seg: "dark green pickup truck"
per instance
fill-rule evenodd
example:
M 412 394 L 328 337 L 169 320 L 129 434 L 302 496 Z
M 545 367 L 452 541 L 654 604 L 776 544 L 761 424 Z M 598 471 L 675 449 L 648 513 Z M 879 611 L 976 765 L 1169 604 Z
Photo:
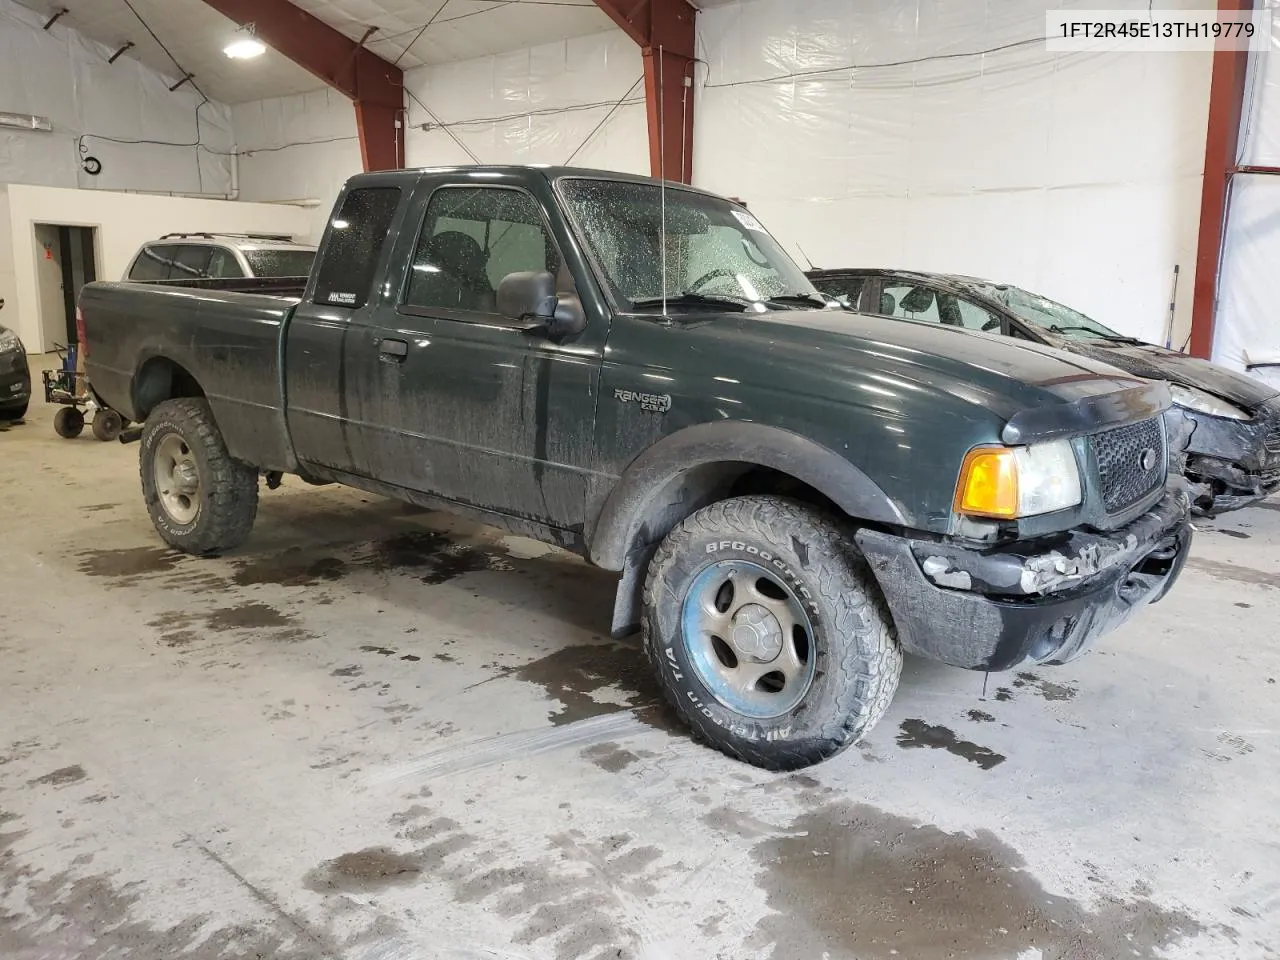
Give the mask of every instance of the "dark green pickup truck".
M 771 768 L 796 768 L 831 756 L 867 732 L 886 711 L 906 651 L 978 671 L 1066 661 L 1174 583 L 1191 542 L 1186 495 L 1168 486 L 1167 388 L 1086 359 L 970 332 L 832 311 L 786 254 L 745 207 L 698 190 L 612 173 L 556 168 L 466 167 L 359 175 L 339 197 L 311 276 L 246 294 L 254 281 L 88 285 L 82 296 L 89 379 L 104 402 L 140 423 L 143 494 L 158 532 L 170 544 L 197 555 L 229 551 L 251 533 L 262 476 L 273 487 L 286 472 L 459 512 L 569 549 L 621 576 L 612 631 L 619 636 L 642 624 L 646 651 L 672 704 L 702 739 L 740 759 Z

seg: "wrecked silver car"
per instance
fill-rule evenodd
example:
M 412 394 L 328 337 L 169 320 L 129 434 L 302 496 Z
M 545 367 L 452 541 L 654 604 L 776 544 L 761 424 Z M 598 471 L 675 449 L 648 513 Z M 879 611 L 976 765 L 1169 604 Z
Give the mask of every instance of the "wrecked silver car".
M 1210 515 L 1243 507 L 1280 489 L 1280 392 L 1257 380 L 1212 363 L 1119 334 L 1076 310 L 1017 287 L 964 276 L 880 269 L 813 270 L 807 274 L 817 288 L 859 312 L 923 321 L 1029 340 L 1101 361 L 1140 377 L 1168 381 L 1176 408 L 1186 417 L 1190 433 L 1185 450 L 1185 474 L 1196 513 Z

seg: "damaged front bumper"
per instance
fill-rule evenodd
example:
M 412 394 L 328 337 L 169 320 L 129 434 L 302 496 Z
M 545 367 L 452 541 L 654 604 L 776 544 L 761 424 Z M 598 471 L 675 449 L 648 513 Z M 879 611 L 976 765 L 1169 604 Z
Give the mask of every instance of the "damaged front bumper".
M 953 542 L 911 539 L 864 528 L 855 536 L 883 591 L 904 650 L 960 667 L 994 671 L 1010 669 L 1026 661 L 1064 663 L 1084 653 L 1098 637 L 1118 626 L 1136 610 L 1163 597 L 1181 572 L 1192 539 L 1187 496 L 1171 491 L 1149 511 L 1121 529 L 1105 533 L 1075 531 L 1050 539 L 983 550 Z
M 1193 509 L 1196 513 L 1210 516 L 1246 506 L 1280 490 L 1280 404 L 1273 400 L 1261 408 L 1251 420 L 1233 420 L 1186 409 L 1179 410 L 1193 428 L 1186 447 L 1186 476 L 1190 484 Z

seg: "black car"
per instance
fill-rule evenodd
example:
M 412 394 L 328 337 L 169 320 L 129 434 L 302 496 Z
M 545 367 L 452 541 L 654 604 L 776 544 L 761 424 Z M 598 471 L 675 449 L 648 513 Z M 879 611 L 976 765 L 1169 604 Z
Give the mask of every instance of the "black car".
M 26 415 L 31 393 L 31 382 L 25 348 L 16 333 L 0 324 L 0 422 L 12 422 L 22 420 Z M 0 299 L 0 309 L 5 302 Z
M 1028 340 L 1099 360 L 1141 377 L 1169 381 L 1175 402 L 1194 426 L 1187 447 L 1186 473 L 1198 513 L 1212 514 L 1245 506 L 1280 489 L 1280 393 L 1266 384 L 1207 361 L 1124 336 L 1073 309 L 1018 287 L 965 276 L 882 269 L 831 269 L 807 273 L 816 288 L 859 312 L 941 324 Z

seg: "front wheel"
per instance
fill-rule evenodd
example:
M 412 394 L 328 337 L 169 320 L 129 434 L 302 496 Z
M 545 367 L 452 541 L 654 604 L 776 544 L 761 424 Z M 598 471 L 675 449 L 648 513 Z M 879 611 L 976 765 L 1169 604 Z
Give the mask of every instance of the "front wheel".
M 790 770 L 816 763 L 835 755 L 870 731 L 886 711 L 899 681 L 903 658 L 888 613 L 870 570 L 833 517 L 802 503 L 775 497 L 743 497 L 712 504 L 686 519 L 662 542 L 651 564 L 645 586 L 643 626 L 644 646 L 669 701 L 700 738 L 730 756 L 767 769 Z
M 205 399 L 183 398 L 160 403 L 146 419 L 140 446 L 140 473 L 145 502 L 157 531 L 167 543 L 185 552 L 198 555 L 210 555 L 230 550 L 243 542 L 252 530 L 258 503 L 258 470 L 231 458 Z

